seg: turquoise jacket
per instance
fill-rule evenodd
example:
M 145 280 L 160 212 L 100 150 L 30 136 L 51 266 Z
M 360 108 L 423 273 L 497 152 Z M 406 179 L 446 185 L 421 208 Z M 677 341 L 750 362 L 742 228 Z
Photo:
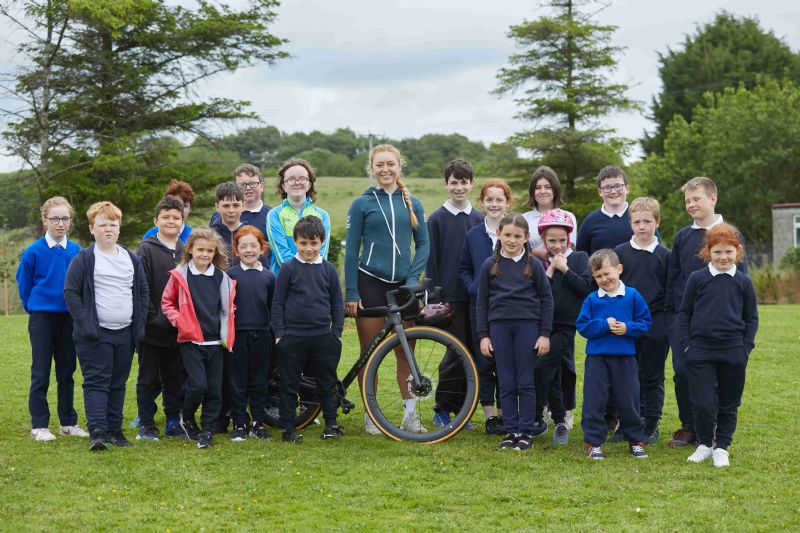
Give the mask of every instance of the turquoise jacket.
M 267 237 L 271 246 L 270 263 L 270 270 L 277 275 L 282 265 L 294 257 L 297 252 L 293 237 L 293 230 L 298 220 L 304 216 L 311 215 L 321 219 L 325 230 L 325 238 L 320 251 L 321 258 L 327 259 L 330 239 L 330 218 L 327 212 L 313 204 L 310 198 L 306 197 L 305 203 L 299 212 L 292 205 L 287 198 L 280 205 L 273 208 L 267 213 Z
M 346 301 L 356 301 L 360 299 L 357 282 L 359 270 L 387 282 L 418 283 L 427 261 L 429 253 L 428 231 L 421 202 L 411 195 L 411 204 L 418 221 L 417 228 L 412 227 L 409 212 L 399 188 L 390 195 L 382 189 L 371 187 L 353 202 L 348 213 L 346 228 L 345 272 Z M 412 257 L 411 246 L 413 241 L 415 250 Z

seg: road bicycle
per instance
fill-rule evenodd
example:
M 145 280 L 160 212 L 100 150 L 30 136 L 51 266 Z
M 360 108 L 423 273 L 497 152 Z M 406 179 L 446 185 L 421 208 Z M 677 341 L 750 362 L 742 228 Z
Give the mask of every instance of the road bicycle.
M 387 306 L 359 310 L 359 317 L 385 317 L 383 328 L 369 343 L 343 379 L 338 382 L 336 394 L 338 404 L 345 415 L 356 407 L 346 396 L 347 390 L 363 371 L 362 399 L 367 414 L 383 434 L 392 439 L 426 443 L 442 442 L 456 435 L 470 420 L 478 402 L 478 375 L 475 363 L 468 349 L 453 335 L 432 325 L 446 317 L 445 305 L 438 308 L 426 305 L 429 298 L 434 299 L 438 290 L 427 292 L 428 280 L 422 285 L 403 287 L 387 292 Z M 316 383 L 310 371 L 303 374 L 300 385 L 295 427 L 301 429 L 314 422 L 321 409 L 318 398 Z M 402 378 L 410 397 L 417 399 L 417 411 L 427 429 L 419 434 L 401 428 L 404 417 L 404 403 L 397 386 L 397 360 L 404 357 L 411 374 Z M 426 423 L 432 417 L 437 394 L 446 394 L 455 405 L 450 409 L 456 413 L 444 427 Z M 280 383 L 278 375 L 272 375 L 268 389 L 270 400 L 267 411 L 267 424 L 279 427 L 276 407 Z M 415 306 L 418 310 L 421 304 L 424 310 L 435 309 L 432 313 L 420 313 L 413 327 L 404 327 L 403 316 Z

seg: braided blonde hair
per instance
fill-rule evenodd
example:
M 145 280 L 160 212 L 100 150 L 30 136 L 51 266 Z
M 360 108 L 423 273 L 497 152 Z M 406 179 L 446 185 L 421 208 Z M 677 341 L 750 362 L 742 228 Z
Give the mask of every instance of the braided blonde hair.
M 367 168 L 367 172 L 369 176 L 374 178 L 372 170 L 372 166 L 375 155 L 381 152 L 389 152 L 395 157 L 401 169 L 405 166 L 405 160 L 397 148 L 389 144 L 381 144 L 374 147 L 370 153 Z M 398 177 L 396 184 L 402 194 L 404 202 L 409 212 L 412 227 L 416 229 L 419 223 L 412 205 L 410 192 L 404 182 Z

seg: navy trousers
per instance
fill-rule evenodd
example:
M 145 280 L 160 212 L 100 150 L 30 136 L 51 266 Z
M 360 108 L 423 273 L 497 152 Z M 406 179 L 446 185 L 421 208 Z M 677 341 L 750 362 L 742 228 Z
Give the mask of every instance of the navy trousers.
M 131 326 L 118 330 L 112 330 L 100 327 L 99 331 L 98 342 L 94 345 L 76 338 L 75 345 L 83 376 L 84 403 L 89 431 L 98 430 L 112 432 L 122 429 L 123 411 L 126 387 L 132 364 L 134 348 Z
M 636 341 L 636 350 L 639 367 L 640 395 L 640 410 L 645 422 L 645 428 L 649 431 L 658 426 L 663 411 L 664 395 L 665 364 L 669 348 L 664 313 L 657 312 L 652 314 L 653 321 L 647 333 Z
M 500 404 L 502 411 L 504 424 L 508 433 L 520 433 L 531 434 L 534 428 L 536 408 L 535 376 L 536 356 L 534 352 L 534 346 L 539 335 L 537 324 L 527 321 L 495 321 L 489 323 L 489 334 L 494 350 L 494 358 L 497 369 L 500 393 Z
M 253 421 L 261 422 L 264 420 L 267 400 L 267 380 L 273 346 L 273 339 L 269 330 L 237 330 L 233 354 L 228 356 L 231 360 L 230 366 L 229 399 L 231 410 L 231 417 L 235 424 L 247 424 L 250 419 L 247 412 L 248 404 Z
M 576 331 L 574 327 L 555 326 L 550 337 L 550 352 L 543 357 L 537 358 L 535 374 L 535 384 L 537 400 L 536 420 L 542 420 L 544 407 L 548 405 L 553 420 L 556 424 L 565 422 L 566 411 L 562 389 L 562 361 L 569 356 L 574 357 L 574 340 Z
M 686 363 L 686 369 L 694 417 L 694 425 L 698 440 L 702 444 L 710 447 L 715 436 L 717 447 L 727 449 L 731 442 L 736 428 L 738 412 L 744 388 L 748 355 L 743 347 L 722 350 L 688 349 Z
M 472 345 L 479 377 L 479 401 L 482 406 L 494 406 L 495 402 L 500 403 L 500 393 L 495 360 L 483 356 L 480 350 L 480 339 L 478 338 L 476 316 L 476 308 L 474 304 L 470 303 L 469 308 L 469 315 L 472 338 Z
M 673 378 L 678 414 L 681 423 L 683 427 L 693 428 L 693 413 L 689 391 L 688 377 L 685 371 L 685 355 L 680 345 L 680 339 L 678 339 L 678 320 L 677 312 L 667 324 L 668 337 L 672 355 L 672 362 L 674 374 Z
M 179 350 L 187 378 L 181 412 L 184 417 L 194 417 L 202 403 L 201 430 L 211 432 L 220 417 L 223 373 L 223 348 L 219 345 L 199 345 L 189 342 L 179 343 Z
M 436 407 L 443 412 L 452 413 L 458 412 L 463 404 L 466 392 L 466 376 L 463 365 L 448 350 L 439 365 L 439 380 L 435 393 Z M 446 329 L 463 343 L 466 348 L 472 344 L 472 334 L 470 324 L 468 302 L 450 302 L 454 309 L 454 316 Z
M 615 409 L 619 415 L 621 432 L 629 442 L 645 441 L 644 425 L 640 417 L 639 406 L 639 392 L 638 365 L 634 356 L 616 355 L 587 355 L 585 361 L 582 416 L 581 425 L 586 443 L 598 446 L 606 441 L 607 427 L 604 417 L 609 398 L 613 398 Z
M 281 426 L 283 430 L 293 429 L 301 374 L 305 368 L 309 368 L 316 382 L 321 407 L 326 425 L 336 424 L 338 404 L 336 400 L 337 371 L 342 345 L 341 341 L 332 333 L 310 337 L 288 336 L 282 337 L 278 345 L 278 362 L 281 375 L 281 390 L 279 408 Z
M 32 351 L 31 380 L 29 395 L 29 406 L 32 428 L 45 428 L 49 426 L 50 412 L 47 400 L 51 370 L 51 363 L 54 362 L 57 386 L 57 412 L 61 426 L 76 426 L 78 417 L 74 407 L 74 381 L 73 377 L 76 367 L 76 355 L 72 337 L 73 331 L 73 321 L 68 313 L 31 312 L 29 316 L 28 327 Z
M 141 426 L 154 424 L 154 417 L 157 410 L 156 400 L 161 393 L 166 420 L 177 419 L 180 413 L 181 401 L 182 368 L 180 355 L 177 347 L 172 348 L 155 346 L 141 341 L 138 347 L 138 356 L 139 368 L 136 389 L 138 412 Z

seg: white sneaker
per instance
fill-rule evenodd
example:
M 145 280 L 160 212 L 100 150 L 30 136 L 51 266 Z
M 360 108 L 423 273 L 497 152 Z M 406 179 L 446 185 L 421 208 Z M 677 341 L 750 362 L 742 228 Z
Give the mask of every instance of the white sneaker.
M 31 438 L 38 442 L 47 442 L 51 441 L 56 440 L 55 434 L 54 436 L 49 429 L 50 428 L 36 428 L 32 429 L 30 434 Z
M 425 433 L 429 431 L 421 425 L 420 417 L 418 412 L 414 411 L 413 413 L 405 418 L 401 424 L 401 429 L 408 432 L 415 433 Z
M 548 407 L 543 408 L 543 419 L 545 423 L 549 426 L 552 422 L 552 418 L 551 413 Z
M 85 438 L 89 438 L 89 433 L 84 430 L 78 425 L 74 425 L 70 426 L 60 426 L 59 434 L 63 436 L 69 436 Z
M 712 455 L 713 467 L 726 467 L 730 466 L 729 457 L 729 452 L 725 449 L 719 448 L 715 448 Z
M 573 429 L 574 421 L 573 412 L 571 411 L 566 411 L 565 418 L 565 424 L 568 430 L 569 430 Z
M 687 459 L 687 462 L 700 463 L 712 457 L 713 448 L 700 444 L 696 449 Z
M 367 413 L 365 411 L 364 420 L 364 429 L 367 434 L 374 435 L 382 435 L 382 433 L 377 427 Z

